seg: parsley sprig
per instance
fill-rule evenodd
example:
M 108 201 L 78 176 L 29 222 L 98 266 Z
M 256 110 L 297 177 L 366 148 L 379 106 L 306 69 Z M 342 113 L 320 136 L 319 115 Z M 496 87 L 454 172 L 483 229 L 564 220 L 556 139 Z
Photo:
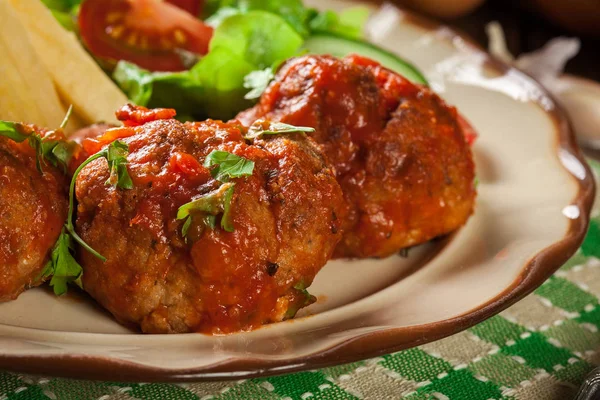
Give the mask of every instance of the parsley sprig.
M 186 220 L 182 228 L 182 235 L 186 237 L 192 222 L 193 215 L 202 213 L 204 218 L 203 222 L 209 227 L 214 228 L 215 224 L 215 219 L 217 215 L 222 214 L 221 221 L 221 227 L 228 232 L 233 232 L 234 228 L 230 218 L 230 209 L 232 196 L 234 191 L 235 183 L 229 182 L 223 184 L 217 189 L 181 206 L 178 210 L 177 219 L 182 220 Z
M 39 172 L 43 174 L 43 167 L 48 162 L 54 166 L 66 171 L 69 162 L 73 154 L 74 144 L 64 141 L 51 139 L 42 137 L 39 133 L 32 131 L 32 128 L 22 124 L 8 121 L 0 121 L 0 136 L 6 137 L 18 143 L 27 142 L 34 150 L 36 154 L 36 166 Z M 31 131 L 31 133 L 26 132 Z
M 243 137 L 247 140 L 253 140 L 264 135 L 272 135 L 292 133 L 311 133 L 315 131 L 315 129 L 311 127 L 296 126 L 280 122 L 274 122 L 266 121 L 261 119 L 254 122 L 249 128 L 247 134 Z
M 69 205 L 67 221 L 63 230 L 53 250 L 52 255 L 42 274 L 42 278 L 52 275 L 50 283 L 56 295 L 66 294 L 68 283 L 73 283 L 81 287 L 81 277 L 83 273 L 83 269 L 74 257 L 75 250 L 74 241 L 104 263 L 107 259 L 85 242 L 77 233 L 74 226 L 75 194 L 75 186 L 78 175 L 85 167 L 95 160 L 103 157 L 107 160 L 110 172 L 110 176 L 105 184 L 122 189 L 129 189 L 134 188 L 126 167 L 127 162 L 128 144 L 116 140 L 108 145 L 105 149 L 91 156 L 78 167 L 72 177 L 69 190 Z
M 209 168 L 214 179 L 223 182 L 228 182 L 230 178 L 234 178 L 252 175 L 253 170 L 255 165 L 253 161 L 247 159 L 225 151 L 214 150 L 205 158 L 204 167 Z
M 56 295 L 61 295 L 67 292 L 67 283 L 73 283 L 82 288 L 81 277 L 83 273 L 82 267 L 74 258 L 75 249 L 73 241 L 77 242 L 81 247 L 105 263 L 106 258 L 86 243 L 76 232 L 73 220 L 75 196 L 75 186 L 78 175 L 84 168 L 96 159 L 105 158 L 109 164 L 110 176 L 105 184 L 124 189 L 131 189 L 133 185 L 126 167 L 128 150 L 128 145 L 117 140 L 113 142 L 106 148 L 90 157 L 79 166 L 72 177 L 69 190 L 69 205 L 67 221 L 52 252 L 51 259 L 45 267 L 41 278 L 52 276 L 50 283 Z
M 65 227 L 74 240 L 89 252 L 104 262 L 107 259 L 92 248 L 76 233 L 73 221 L 75 192 L 75 188 L 76 180 L 80 172 L 88 165 L 95 160 L 101 158 L 105 158 L 109 164 L 110 175 L 105 184 L 124 189 L 131 189 L 133 185 L 126 167 L 128 150 L 128 145 L 118 140 L 110 143 L 108 147 L 90 157 L 77 168 L 71 180 L 69 192 L 69 208 L 67 221 Z
M 193 221 L 192 218 L 197 216 L 202 218 L 202 223 L 209 228 L 214 229 L 216 225 L 216 216 L 222 213 L 220 227 L 227 232 L 234 232 L 234 226 L 231 220 L 231 201 L 234 193 L 235 183 L 229 181 L 232 178 L 238 178 L 252 175 L 255 165 L 253 161 L 247 159 L 225 151 L 213 150 L 205 159 L 204 166 L 209 168 L 214 179 L 223 183 L 219 188 L 203 195 L 196 199 L 181 206 L 178 210 L 177 219 L 185 221 L 182 228 L 182 236 L 187 239 L 188 233 Z
M 44 279 L 51 276 L 50 284 L 53 288 L 56 295 L 61 295 L 67 292 L 67 287 L 70 282 L 82 287 L 81 278 L 84 271 L 74 257 L 76 242 L 89 252 L 104 262 L 107 259 L 91 247 L 76 233 L 73 219 L 75 207 L 75 185 L 77 177 L 84 167 L 99 158 L 105 158 L 109 164 L 110 176 L 105 184 L 124 189 L 133 189 L 133 184 L 127 170 L 128 144 L 116 140 L 108 145 L 105 149 L 88 158 L 77 168 L 71 179 L 69 190 L 69 204 L 67 220 L 52 250 L 50 259 L 43 269 L 39 279 Z M 0 121 L 0 136 L 5 137 L 18 143 L 27 142 L 35 150 L 37 170 L 43 173 L 42 167 L 48 162 L 54 166 L 62 168 L 66 172 L 75 147 L 73 142 L 51 139 L 47 137 L 43 137 L 30 126 L 19 123 L 7 121 Z M 72 112 L 71 106 L 58 129 L 63 129 L 67 124 Z

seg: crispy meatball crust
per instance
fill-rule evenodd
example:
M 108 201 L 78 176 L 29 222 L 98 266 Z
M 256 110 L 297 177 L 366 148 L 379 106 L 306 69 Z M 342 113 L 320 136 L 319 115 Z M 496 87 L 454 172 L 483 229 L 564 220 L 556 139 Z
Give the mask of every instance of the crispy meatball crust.
M 42 282 L 40 276 L 67 217 L 68 203 L 66 178 L 50 165 L 44 165 L 42 174 L 37 170 L 35 155 L 27 143 L 18 144 L 6 138 L 0 138 L 0 301 L 13 300 L 27 288 L 38 285 Z
M 77 231 L 85 241 L 107 258 L 105 263 L 86 252 L 81 252 L 84 289 L 123 323 L 140 327 L 143 332 L 156 333 L 198 332 L 225 333 L 251 329 L 290 317 L 308 301 L 303 289 L 310 284 L 316 274 L 331 256 L 341 236 L 338 216 L 343 210 L 343 197 L 339 186 L 316 145 L 303 134 L 278 135 L 256 140 L 251 145 L 243 139 L 241 124 L 212 121 L 183 124 L 175 120 L 160 120 L 140 126 L 110 130 L 105 134 L 129 144 L 128 170 L 134 184 L 133 190 L 118 189 L 104 184 L 109 176 L 106 160 L 99 159 L 85 167 L 77 179 L 76 195 L 79 202 L 77 224 Z M 191 224 L 187 244 L 181 234 L 183 222 L 176 219 L 177 210 L 182 205 L 220 187 L 202 164 L 211 150 L 223 150 L 255 161 L 253 176 L 232 179 L 235 185 L 231 206 L 231 215 L 235 230 L 230 234 L 218 226 L 214 229 Z
M 473 211 L 475 197 L 474 166 L 470 149 L 458 121 L 457 112 L 427 88 L 417 86 L 368 59 L 352 56 L 342 60 L 327 56 L 307 56 L 289 60 L 280 70 L 275 80 L 264 93 L 256 107 L 238 114 L 238 119 L 247 125 L 260 117 L 296 125 L 312 126 L 317 130 L 311 135 L 321 147 L 335 169 L 349 209 L 344 226 L 344 235 L 335 252 L 335 257 L 386 257 L 405 247 L 416 245 L 452 231 L 463 225 Z

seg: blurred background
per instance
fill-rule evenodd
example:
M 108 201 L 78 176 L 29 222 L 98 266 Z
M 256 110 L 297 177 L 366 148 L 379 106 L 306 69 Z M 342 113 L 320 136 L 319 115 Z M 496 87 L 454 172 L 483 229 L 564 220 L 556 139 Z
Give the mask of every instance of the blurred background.
M 403 6 L 436 18 L 464 31 L 483 46 L 487 48 L 486 24 L 492 21 L 500 22 L 505 32 L 508 49 L 514 55 L 532 51 L 541 47 L 552 38 L 559 36 L 577 37 L 581 39 L 581 49 L 578 55 L 568 63 L 565 72 L 600 81 L 600 0 L 439 0 L 396 0 Z

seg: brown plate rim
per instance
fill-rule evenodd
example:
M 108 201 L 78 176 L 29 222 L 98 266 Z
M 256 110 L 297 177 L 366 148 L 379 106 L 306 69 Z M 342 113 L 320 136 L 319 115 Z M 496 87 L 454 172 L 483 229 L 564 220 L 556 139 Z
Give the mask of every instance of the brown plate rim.
M 105 357 L 73 355 L 49 356 L 17 356 L 0 354 L 0 369 L 16 372 L 83 379 L 104 380 L 117 380 L 131 382 L 172 382 L 228 380 L 262 377 L 320 368 L 347 363 L 387 354 L 441 339 L 471 327 L 500 312 L 521 299 L 538 287 L 575 253 L 583 241 L 589 224 L 589 217 L 595 195 L 595 185 L 592 173 L 579 148 L 567 117 L 558 104 L 546 90 L 532 78 L 520 72 L 527 79 L 534 82 L 544 95 L 553 101 L 553 109 L 547 112 L 553 119 L 558 133 L 556 155 L 560 152 L 566 153 L 578 160 L 585 169 L 585 178 L 577 178 L 562 161 L 561 163 L 578 183 L 578 193 L 572 203 L 582 210 L 579 218 L 571 221 L 568 231 L 561 240 L 544 249 L 531 258 L 513 284 L 493 299 L 462 315 L 450 319 L 417 326 L 387 329 L 358 336 L 320 352 L 301 357 L 278 360 L 248 359 L 234 359 L 203 367 L 186 369 L 163 369 Z M 492 57 L 466 35 L 448 27 L 407 11 L 403 10 L 405 20 L 431 31 L 439 31 L 442 26 L 445 39 L 461 37 L 472 51 L 484 54 L 489 65 L 503 72 L 514 68 Z

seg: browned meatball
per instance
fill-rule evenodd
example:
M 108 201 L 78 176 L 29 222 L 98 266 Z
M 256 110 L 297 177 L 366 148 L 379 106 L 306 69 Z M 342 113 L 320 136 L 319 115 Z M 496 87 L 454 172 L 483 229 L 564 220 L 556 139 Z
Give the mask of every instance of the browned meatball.
M 106 160 L 99 159 L 85 167 L 77 179 L 76 195 L 79 202 L 77 228 L 82 238 L 107 259 L 105 263 L 86 252 L 81 252 L 84 289 L 123 323 L 141 326 L 141 331 L 155 333 L 191 332 L 223 333 L 252 329 L 268 323 L 292 317 L 298 309 L 310 303 L 311 298 L 304 289 L 330 257 L 340 238 L 337 216 L 342 212 L 343 199 L 340 187 L 315 144 L 302 134 L 269 136 L 250 144 L 243 138 L 244 132 L 240 124 L 211 121 L 183 124 L 175 120 L 167 119 L 107 131 L 106 138 L 118 138 L 129 145 L 128 168 L 134 187 L 130 191 L 105 185 L 109 175 Z M 231 182 L 235 184 L 229 209 L 234 231 L 229 233 L 220 225 L 223 215 L 218 215 L 214 229 L 204 222 L 205 213 L 194 215 L 185 240 L 182 236 L 183 220 L 176 219 L 179 207 L 209 193 L 218 193 Z M 251 176 L 233 178 L 227 183 L 217 182 L 203 165 L 206 156 L 214 150 L 225 151 L 253 161 L 255 165 Z
M 43 167 L 43 174 L 36 167 L 36 159 L 33 151 L 26 142 L 18 144 L 6 138 L 0 137 L 0 302 L 14 299 L 26 289 L 41 284 L 41 274 L 66 219 L 68 206 L 66 178 L 57 170 L 48 164 Z
M 349 208 L 348 216 L 344 225 L 344 236 L 334 254 L 338 257 L 385 257 L 402 248 L 415 245 L 452 231 L 464 224 L 472 212 L 475 198 L 474 169 L 471 152 L 454 108 L 448 106 L 429 89 L 415 85 L 368 59 L 352 56 L 342 60 L 327 56 L 307 56 L 290 60 L 283 66 L 256 106 L 237 116 L 246 126 L 261 117 L 292 124 L 314 127 L 316 131 L 311 135 L 319 144 L 335 169 Z

